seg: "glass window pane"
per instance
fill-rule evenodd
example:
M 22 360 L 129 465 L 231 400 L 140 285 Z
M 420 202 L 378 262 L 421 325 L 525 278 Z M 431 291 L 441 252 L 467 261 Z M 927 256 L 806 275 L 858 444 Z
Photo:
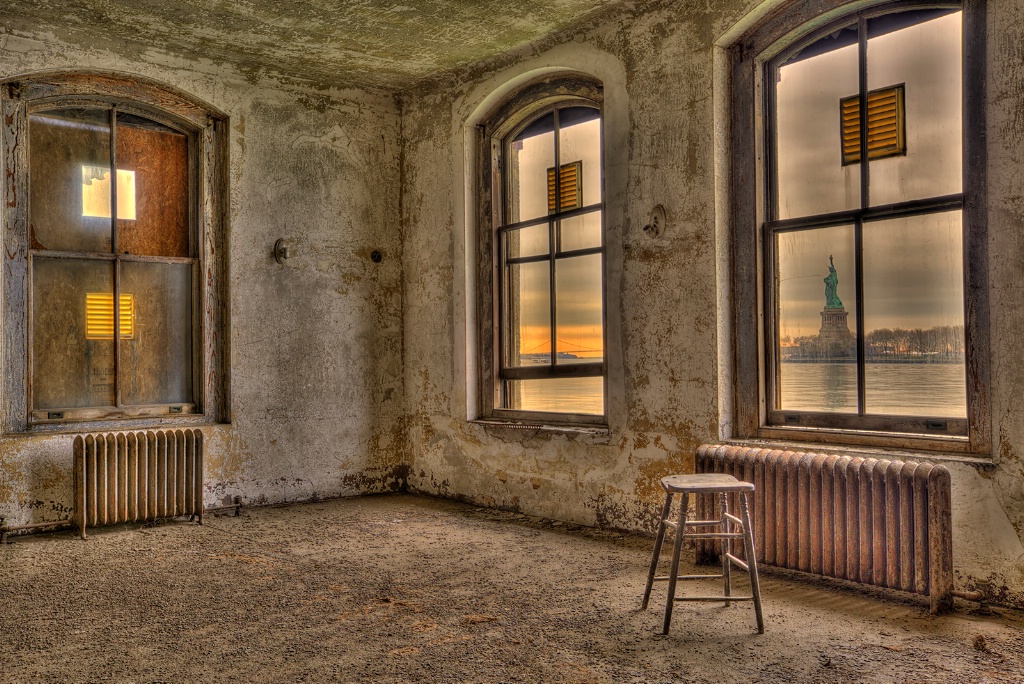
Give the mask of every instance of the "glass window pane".
M 602 239 L 601 212 L 597 211 L 559 221 L 560 239 L 560 251 L 566 251 L 602 247 Z
M 548 223 L 538 225 L 506 232 L 506 251 L 509 259 L 522 258 L 549 254 L 549 232 L 550 228 Z
M 506 203 L 509 223 L 514 223 L 548 215 L 548 169 L 555 166 L 553 114 L 548 114 L 527 127 L 510 143 L 507 153 L 507 194 Z
M 784 219 L 852 209 L 860 206 L 860 178 L 858 164 L 843 166 L 840 118 L 840 99 L 859 93 L 857 30 L 855 26 L 837 31 L 811 44 L 778 68 L 776 90 L 776 152 L 778 203 L 778 218 Z
M 117 152 L 119 183 L 118 210 L 118 245 L 120 253 L 156 256 L 189 257 L 188 141 L 185 135 L 138 117 L 119 114 L 117 132 Z M 123 174 L 131 174 L 134 183 L 133 194 L 122 198 L 120 181 Z M 132 200 L 131 205 L 126 202 L 129 196 Z
M 102 110 L 56 110 L 29 115 L 30 245 L 33 249 L 92 252 L 109 252 L 111 248 L 110 194 L 110 139 L 109 112 Z M 127 182 L 127 178 L 118 178 L 122 182 Z
M 872 206 L 957 193 L 962 190 L 962 138 L 961 13 L 942 10 L 926 10 L 886 15 L 869 21 L 868 62 L 869 90 L 905 84 L 906 155 L 872 161 L 870 168 L 870 197 Z
M 113 344 L 113 264 L 109 262 L 35 257 L 32 261 L 32 401 L 33 409 L 50 409 L 113 406 L 115 402 Z
M 855 264 L 854 259 L 854 233 L 852 225 L 778 234 L 777 239 L 777 311 L 778 333 L 776 356 L 778 360 L 778 408 L 782 410 L 800 410 L 830 412 L 857 412 Z
M 506 408 L 517 410 L 590 415 L 604 415 L 604 383 L 602 377 L 584 377 L 582 378 L 550 378 L 546 379 L 510 381 L 506 383 Z
M 536 263 L 516 264 L 508 266 L 507 300 L 509 304 L 507 314 L 507 366 L 512 367 L 526 366 L 551 363 L 550 316 L 550 267 L 548 261 Z
M 599 254 L 557 260 L 555 266 L 556 338 L 557 364 L 598 362 L 603 359 L 603 311 L 602 258 Z
M 864 229 L 864 299 L 866 346 L 866 410 L 872 414 L 966 417 L 966 380 L 964 360 L 964 317 L 962 236 L 961 213 L 957 211 L 867 223 Z
M 579 206 L 587 206 L 601 202 L 601 126 L 599 110 L 587 107 L 572 107 L 559 110 L 559 126 L 560 130 L 559 145 L 560 165 L 580 162 L 580 174 L 577 182 L 581 185 L 582 202 Z M 562 205 L 562 211 L 574 207 Z
M 170 264 L 123 262 L 121 266 L 121 299 L 130 298 L 134 305 L 134 323 L 130 336 L 123 328 L 120 346 L 122 401 L 127 405 L 189 403 L 193 400 L 192 335 L 192 266 L 188 264 Z

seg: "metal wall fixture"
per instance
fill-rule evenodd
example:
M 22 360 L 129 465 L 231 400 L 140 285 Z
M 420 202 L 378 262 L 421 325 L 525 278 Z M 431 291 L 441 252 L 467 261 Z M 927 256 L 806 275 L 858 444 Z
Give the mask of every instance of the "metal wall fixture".
M 283 237 L 278 239 L 274 244 L 273 253 L 276 262 L 280 264 L 285 262 L 289 257 L 289 248 Z
M 643 227 L 643 231 L 649 236 L 653 238 L 660 238 L 664 233 L 667 219 L 665 207 L 659 204 L 653 208 L 647 222 Z

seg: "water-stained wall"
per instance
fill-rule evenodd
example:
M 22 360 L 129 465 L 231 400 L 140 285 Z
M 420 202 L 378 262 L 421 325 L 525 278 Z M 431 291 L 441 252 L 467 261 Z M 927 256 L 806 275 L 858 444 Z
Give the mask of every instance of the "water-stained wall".
M 701 442 L 730 438 L 733 366 L 730 231 L 725 212 L 728 200 L 728 71 L 722 68 L 725 48 L 759 12 L 785 3 L 732 2 L 718 3 L 667 3 L 621 14 L 481 66 L 403 98 L 404 137 L 405 367 L 409 429 L 410 487 L 416 490 L 587 524 L 651 531 L 662 494 L 657 480 L 666 473 L 691 471 L 693 448 Z M 500 97 L 528 78 L 559 69 L 580 70 L 604 81 L 607 224 L 609 247 L 608 293 L 610 426 L 608 432 L 503 429 L 468 419 L 476 418 L 475 221 L 473 200 L 476 126 Z M 1024 113 L 1023 9 L 1013 1 L 988 2 L 989 213 L 992 326 L 992 397 L 995 451 L 986 463 L 948 462 L 953 475 L 955 568 L 959 588 L 972 588 L 985 580 L 998 600 L 1024 606 L 1024 384 L 1016 342 L 1024 333 L 1018 277 L 1024 262 L 1019 228 L 1024 218 Z M 666 207 L 668 219 L 664 235 L 656 238 L 642 230 L 656 204 Z
M 393 96 L 373 92 L 317 90 L 262 74 L 256 75 L 200 58 L 176 58 L 153 50 L 112 52 L 60 41 L 42 27 L 36 34 L 0 34 L 0 79 L 52 69 L 101 69 L 146 77 L 199 99 L 229 116 L 230 132 L 226 273 L 229 328 L 225 328 L 230 423 L 206 427 L 206 502 L 210 506 L 240 495 L 244 503 L 259 504 L 386 491 L 404 487 L 403 402 L 401 362 L 401 245 L 399 237 L 400 115 Z M 13 525 L 68 518 L 72 504 L 71 435 L 0 437 L 0 515 Z M 279 265 L 271 251 L 279 237 L 287 241 L 291 258 Z M 375 249 L 384 257 L 377 263 L 370 258 Z
M 405 253 L 425 256 L 405 261 L 407 332 L 405 357 L 412 486 L 417 489 L 584 523 L 649 530 L 663 496 L 658 480 L 666 474 L 691 470 L 694 447 L 719 435 L 714 126 L 712 43 L 737 15 L 676 9 L 629 13 L 496 63 L 462 82 L 407 98 L 403 108 L 405 148 L 403 216 Z M 603 81 L 605 103 L 605 187 L 608 257 L 609 431 L 505 429 L 473 421 L 476 400 L 474 256 L 476 241 L 471 168 L 475 151 L 475 127 L 501 97 L 526 80 L 557 70 L 579 70 Z M 657 204 L 666 207 L 669 225 L 659 238 L 641 230 Z

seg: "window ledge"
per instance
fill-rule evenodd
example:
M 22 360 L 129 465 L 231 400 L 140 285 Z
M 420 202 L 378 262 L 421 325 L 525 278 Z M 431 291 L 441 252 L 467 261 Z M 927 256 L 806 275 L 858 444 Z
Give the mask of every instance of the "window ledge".
M 609 444 L 611 439 L 611 432 L 608 427 L 596 425 L 565 425 L 523 421 L 508 421 L 492 419 L 476 419 L 468 422 L 483 429 L 489 435 L 507 441 L 516 441 L 521 442 L 537 437 L 549 438 L 559 436 L 595 444 Z
M 995 468 L 998 460 L 989 456 L 942 451 L 934 451 L 901 447 L 886 447 L 847 445 L 833 443 L 792 441 L 777 439 L 729 439 L 720 441 L 725 444 L 741 446 L 817 453 L 832 455 L 906 461 L 957 462 L 987 469 Z
M 189 414 L 181 416 L 144 417 L 110 420 L 82 421 L 71 421 L 60 423 L 39 423 L 31 425 L 24 430 L 6 432 L 3 437 L 27 437 L 68 435 L 103 432 L 103 433 L 134 432 L 151 430 L 162 431 L 178 429 L 201 428 L 231 425 L 200 414 Z

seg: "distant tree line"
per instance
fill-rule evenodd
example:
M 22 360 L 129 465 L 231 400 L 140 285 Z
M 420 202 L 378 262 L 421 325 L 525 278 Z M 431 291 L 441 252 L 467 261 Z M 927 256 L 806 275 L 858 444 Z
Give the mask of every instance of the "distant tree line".
M 928 329 L 879 328 L 866 334 L 866 359 L 875 361 L 958 362 L 964 361 L 964 325 L 939 326 Z M 841 340 L 823 340 L 817 335 L 794 338 L 784 337 L 780 341 L 785 351 L 783 357 L 790 360 L 855 359 L 856 353 L 853 336 L 845 343 Z
M 963 359 L 965 343 L 963 324 L 953 326 L 939 326 L 928 329 L 881 328 L 868 332 L 866 338 L 866 358 L 918 358 L 923 356 L 942 361 L 958 361 Z

